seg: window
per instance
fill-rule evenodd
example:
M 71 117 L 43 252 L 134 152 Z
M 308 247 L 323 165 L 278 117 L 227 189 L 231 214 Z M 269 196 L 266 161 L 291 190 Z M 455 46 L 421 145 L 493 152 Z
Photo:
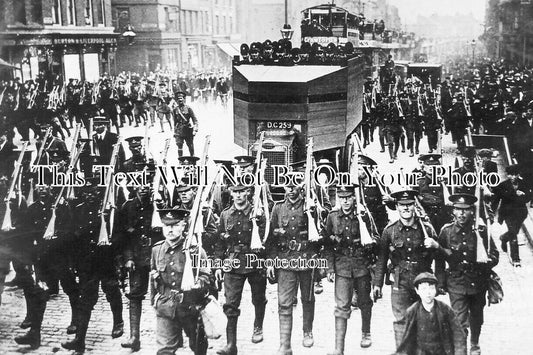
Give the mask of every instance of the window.
M 217 14 L 215 17 L 215 34 L 219 34 L 220 32 L 220 28 L 219 17 Z
M 88 26 L 92 26 L 93 24 L 92 5 L 92 0 L 85 0 L 84 16 L 85 20 L 85 25 Z
M 223 32 L 224 34 L 227 33 L 227 21 L 226 16 L 223 16 Z
M 61 4 L 60 0 L 53 0 L 52 11 L 52 23 L 56 25 L 60 25 L 62 24 L 61 19 Z
M 27 24 L 26 19 L 26 14 L 25 1 L 14 1 L 13 3 L 14 17 L 15 22 L 23 24 Z
M 234 26 L 233 19 L 230 15 L 229 19 L 230 25 L 229 24 L 229 29 L 230 33 L 234 33 Z
M 76 25 L 76 14 L 75 1 L 73 0 L 67 0 L 67 25 Z
M 167 32 L 170 28 L 170 20 L 169 11 L 168 7 L 164 7 L 165 17 L 165 29 Z
M 105 1 L 103 0 L 99 0 L 99 4 L 98 19 L 98 25 L 104 25 L 105 27 Z
M 116 22 L 115 26 L 119 33 L 122 33 L 126 31 L 127 26 L 130 22 L 129 8 L 127 7 L 117 7 L 115 10 L 116 18 Z

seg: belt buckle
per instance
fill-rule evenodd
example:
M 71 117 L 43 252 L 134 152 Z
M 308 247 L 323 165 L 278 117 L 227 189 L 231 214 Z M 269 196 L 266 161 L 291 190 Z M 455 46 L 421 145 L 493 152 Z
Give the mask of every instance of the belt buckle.
M 176 302 L 181 304 L 183 300 L 183 292 L 175 290 L 170 290 L 173 298 Z
M 290 240 L 288 244 L 288 249 L 293 251 L 297 250 L 298 246 L 296 240 L 292 239 L 294 240 Z
M 143 236 L 142 238 L 141 236 L 140 243 L 141 241 L 141 246 L 146 247 L 152 246 L 151 245 L 151 238 L 149 237 Z

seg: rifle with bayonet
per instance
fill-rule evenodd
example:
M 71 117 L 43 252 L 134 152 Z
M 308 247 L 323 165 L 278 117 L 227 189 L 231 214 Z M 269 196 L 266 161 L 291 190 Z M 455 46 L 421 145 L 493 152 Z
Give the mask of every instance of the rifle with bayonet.
M 10 187 L 4 200 L 6 204 L 6 208 L 1 229 L 2 231 L 6 232 L 15 228 L 12 226 L 11 213 L 10 200 L 11 196 L 14 192 L 17 181 L 20 174 L 22 170 L 22 161 L 29 142 L 24 142 L 23 147 L 22 145 L 21 151 L 17 160 L 15 166 L 14 170 L 12 174 Z

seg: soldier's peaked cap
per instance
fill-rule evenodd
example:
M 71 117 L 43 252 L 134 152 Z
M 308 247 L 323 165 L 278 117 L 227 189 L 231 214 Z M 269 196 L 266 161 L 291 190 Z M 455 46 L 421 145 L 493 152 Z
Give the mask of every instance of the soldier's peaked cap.
M 126 138 L 125 141 L 127 141 L 130 147 L 134 147 L 142 145 L 142 141 L 144 137 L 140 136 L 131 136 L 133 137 Z
M 182 209 L 159 209 L 158 211 L 160 215 L 161 221 L 166 224 L 174 223 L 179 221 L 184 220 L 189 217 L 190 213 L 188 210 Z
M 421 283 L 427 283 L 436 285 L 438 281 L 436 277 L 431 273 L 427 272 L 423 272 L 416 276 L 414 280 L 414 286 L 416 287 Z
M 235 165 L 245 167 L 255 163 L 255 157 L 251 156 L 243 155 L 241 156 L 237 156 L 233 159 L 235 159 Z
M 196 164 L 200 159 L 199 157 L 193 156 L 182 156 L 178 158 L 179 162 L 183 165 L 196 165 Z
M 418 194 L 418 192 L 414 190 L 406 189 L 408 190 L 403 190 L 392 193 L 391 196 L 395 199 L 398 204 L 410 204 L 415 202 L 415 199 Z
M 183 91 L 177 91 L 176 93 L 175 91 L 175 95 L 176 97 L 180 96 L 183 96 L 184 98 L 188 95 Z
M 452 203 L 454 208 L 465 209 L 467 209 L 471 207 L 477 202 L 477 198 L 473 195 L 469 194 L 454 194 L 449 197 L 450 202 Z
M 484 148 L 480 150 L 479 149 L 478 156 L 481 157 L 492 157 L 493 153 L 494 152 L 490 149 Z
M 363 155 L 359 154 L 361 155 L 358 155 L 358 164 L 362 165 L 366 165 L 375 166 L 377 165 L 376 161 L 367 156 Z
M 232 192 L 236 192 L 245 190 L 249 188 L 248 186 L 240 184 L 238 184 L 230 187 L 230 189 Z
M 346 197 L 353 196 L 355 193 L 355 185 L 341 185 L 336 187 L 337 195 L 339 197 Z
M 442 155 L 440 154 L 426 154 L 424 155 L 420 155 L 418 159 L 421 162 L 426 165 L 439 165 L 441 161 Z

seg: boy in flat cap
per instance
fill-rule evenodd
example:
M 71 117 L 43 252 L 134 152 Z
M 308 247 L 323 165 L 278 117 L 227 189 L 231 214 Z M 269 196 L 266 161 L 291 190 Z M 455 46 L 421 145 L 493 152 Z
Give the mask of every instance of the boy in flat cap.
M 466 336 L 452 308 L 443 302 L 435 299 L 437 292 L 437 279 L 432 273 L 424 272 L 415 277 L 414 284 L 416 292 L 421 299 L 410 307 L 409 307 L 404 317 L 395 323 L 401 323 L 405 330 L 403 334 L 396 354 L 417 355 L 466 355 Z
M 449 197 L 453 205 L 453 213 L 455 221 L 446 225 L 442 229 L 438 238 L 439 246 L 439 253 L 435 261 L 436 274 L 439 281 L 439 289 L 443 289 L 449 293 L 451 305 L 454 310 L 461 325 L 467 335 L 470 328 L 471 334 L 470 342 L 471 344 L 470 355 L 481 355 L 479 340 L 483 318 L 483 310 L 486 303 L 486 295 L 491 269 L 498 264 L 499 254 L 493 241 L 488 237 L 486 229 L 479 230 L 479 235 L 483 241 L 483 245 L 487 252 L 489 261 L 485 263 L 478 262 L 477 235 L 474 229 L 474 206 L 477 201 L 475 196 L 467 194 L 456 194 Z M 445 262 L 449 264 L 445 271 Z
M 210 282 L 210 269 L 202 267 L 197 271 L 198 265 L 193 265 L 192 270 L 185 270 L 186 254 L 183 248 L 189 223 L 189 211 L 181 209 L 161 209 L 159 213 L 163 225 L 162 230 L 165 240 L 157 243 L 152 247 L 151 264 L 151 303 L 155 309 L 157 318 L 156 331 L 158 350 L 157 355 L 174 354 L 178 347 L 178 333 L 183 329 L 189 338 L 189 346 L 195 355 L 206 355 L 208 343 L 199 312 L 197 307 L 205 304 Z M 190 290 L 182 290 L 182 282 L 185 272 L 193 272 L 193 275 L 198 275 L 196 282 Z M 206 255 L 203 249 L 190 250 L 191 256 L 198 255 L 198 259 L 207 259 Z

